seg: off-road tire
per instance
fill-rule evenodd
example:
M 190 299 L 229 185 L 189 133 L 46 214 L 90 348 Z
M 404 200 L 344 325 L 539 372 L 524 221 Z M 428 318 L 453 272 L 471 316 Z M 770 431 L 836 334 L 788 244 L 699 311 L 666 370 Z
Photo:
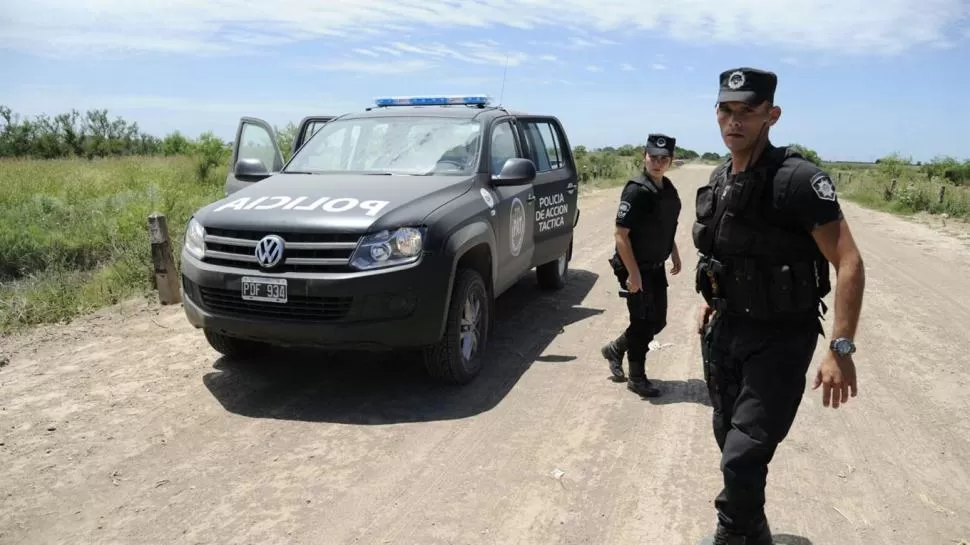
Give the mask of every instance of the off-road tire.
M 564 288 L 568 279 L 570 257 L 571 259 L 572 242 L 560 258 L 540 265 L 536 267 L 536 277 L 537 283 L 540 289 L 554 291 Z
M 424 348 L 423 353 L 423 362 L 427 373 L 434 382 L 450 385 L 462 385 L 470 383 L 480 373 L 483 363 L 482 359 L 490 330 L 492 306 L 488 290 L 480 273 L 472 268 L 458 270 L 448 311 L 445 333 L 437 343 Z M 465 304 L 469 297 L 475 297 L 481 302 L 480 309 L 478 345 L 469 362 L 463 363 L 460 338 L 462 315 Z

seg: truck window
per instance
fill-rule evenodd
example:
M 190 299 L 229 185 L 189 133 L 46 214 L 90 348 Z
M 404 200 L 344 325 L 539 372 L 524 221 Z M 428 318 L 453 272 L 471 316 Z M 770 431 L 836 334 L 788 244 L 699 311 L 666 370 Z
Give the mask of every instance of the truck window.
M 280 165 L 276 165 L 276 147 L 271 136 L 263 127 L 248 122 L 243 125 L 239 146 L 238 159 L 257 159 L 261 161 L 268 171 L 272 171 Z
M 543 172 L 558 169 L 566 166 L 561 141 L 558 136 L 558 132 L 553 124 L 547 121 L 530 121 L 525 123 L 525 132 L 529 139 L 531 154 L 531 158 L 535 164 L 538 172 Z
M 506 161 L 511 158 L 517 157 L 517 152 L 513 129 L 510 122 L 506 121 L 502 121 L 494 127 L 492 134 L 490 149 L 490 161 L 493 174 L 499 174 Z

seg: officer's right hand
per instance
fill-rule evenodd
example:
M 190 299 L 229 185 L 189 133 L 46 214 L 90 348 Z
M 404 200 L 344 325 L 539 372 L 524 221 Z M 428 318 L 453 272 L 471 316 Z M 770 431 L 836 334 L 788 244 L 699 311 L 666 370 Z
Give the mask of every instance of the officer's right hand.
M 641 291 L 642 287 L 641 277 L 640 277 L 639 273 L 629 275 L 626 284 L 627 288 L 630 293 L 635 293 Z
M 707 303 L 703 303 L 698 306 L 696 317 L 697 330 L 698 334 L 703 334 L 704 329 L 713 311 Z

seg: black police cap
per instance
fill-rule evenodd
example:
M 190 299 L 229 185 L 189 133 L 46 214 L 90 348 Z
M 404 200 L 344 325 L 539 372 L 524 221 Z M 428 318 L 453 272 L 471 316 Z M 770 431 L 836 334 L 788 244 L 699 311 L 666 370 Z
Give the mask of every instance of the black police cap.
M 674 154 L 676 139 L 667 135 L 658 133 L 649 134 L 645 148 L 647 153 L 654 156 L 671 156 Z
M 754 105 L 760 104 L 766 101 L 773 101 L 777 83 L 777 77 L 775 73 L 748 67 L 741 67 L 727 70 L 721 73 L 719 79 L 719 87 L 718 102 L 728 102 L 739 101 Z

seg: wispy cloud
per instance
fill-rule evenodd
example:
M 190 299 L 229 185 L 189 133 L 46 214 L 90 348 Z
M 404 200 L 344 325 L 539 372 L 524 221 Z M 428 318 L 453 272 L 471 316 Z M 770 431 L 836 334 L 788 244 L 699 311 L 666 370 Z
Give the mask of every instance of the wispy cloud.
M 538 46 L 575 51 L 611 45 L 617 45 L 620 43 L 611 39 L 597 37 L 579 36 L 572 36 L 564 41 L 546 40 L 527 40 L 526 43 L 532 46 Z
M 337 61 L 326 63 L 308 64 L 301 66 L 305 69 L 314 70 L 351 72 L 376 75 L 407 74 L 427 70 L 436 66 L 431 61 L 417 59 L 408 59 L 406 60 L 396 60 L 386 62 L 361 60 L 357 61 L 351 60 Z
M 654 63 L 651 67 L 655 70 L 665 70 L 667 69 L 666 65 L 658 63 Z
M 459 77 L 447 77 L 435 80 L 437 84 L 459 87 L 469 87 L 484 86 L 501 82 L 499 77 L 479 76 L 461 76 Z
M 419 44 L 396 41 L 363 48 L 352 48 L 353 57 L 338 59 L 325 63 L 309 62 L 305 67 L 314 69 L 347 71 L 374 74 L 403 74 L 425 70 L 437 66 L 442 62 L 451 60 L 477 65 L 518 66 L 532 58 L 528 55 L 518 51 L 504 50 L 496 40 L 486 40 L 461 42 L 452 47 L 441 43 Z M 547 61 L 557 61 L 557 57 L 544 55 L 536 58 Z
M 693 43 L 736 43 L 741 37 L 766 46 L 779 46 L 794 50 L 837 53 L 894 54 L 907 50 L 947 43 L 967 34 L 970 7 L 965 0 L 891 1 L 874 8 L 873 0 L 811 0 L 769 3 L 746 0 L 692 0 L 689 10 L 677 3 L 658 3 L 645 10 L 641 0 L 612 0 L 606 10 L 601 0 L 560 0 L 552 10 L 549 2 L 523 2 L 514 6 L 507 0 L 282 0 L 272 3 L 253 0 L 221 0 L 217 2 L 189 2 L 185 0 L 99 0 L 94 10 L 91 5 L 67 0 L 37 0 L 5 3 L 0 28 L 1 47 L 37 54 L 124 54 L 158 52 L 192 55 L 232 55 L 265 53 L 266 48 L 308 40 L 331 39 L 374 51 L 371 42 L 401 39 L 402 32 L 422 35 L 422 29 L 482 29 L 497 26 L 526 30 L 542 28 L 586 27 L 557 45 L 574 50 L 613 45 L 622 36 L 646 30 Z
M 491 43 L 477 42 L 466 42 L 458 47 L 450 47 L 441 43 L 427 44 L 412 44 L 398 41 L 386 44 L 390 48 L 411 56 L 419 56 L 442 60 L 449 59 L 475 64 L 487 64 L 517 66 L 527 60 L 529 56 L 521 52 L 501 49 Z
M 636 69 L 632 65 L 627 63 L 623 63 L 620 67 L 622 71 L 633 71 Z
M 587 67 L 586 65 L 586 70 L 592 72 L 602 72 L 603 68 L 599 66 L 595 65 L 588 65 Z

